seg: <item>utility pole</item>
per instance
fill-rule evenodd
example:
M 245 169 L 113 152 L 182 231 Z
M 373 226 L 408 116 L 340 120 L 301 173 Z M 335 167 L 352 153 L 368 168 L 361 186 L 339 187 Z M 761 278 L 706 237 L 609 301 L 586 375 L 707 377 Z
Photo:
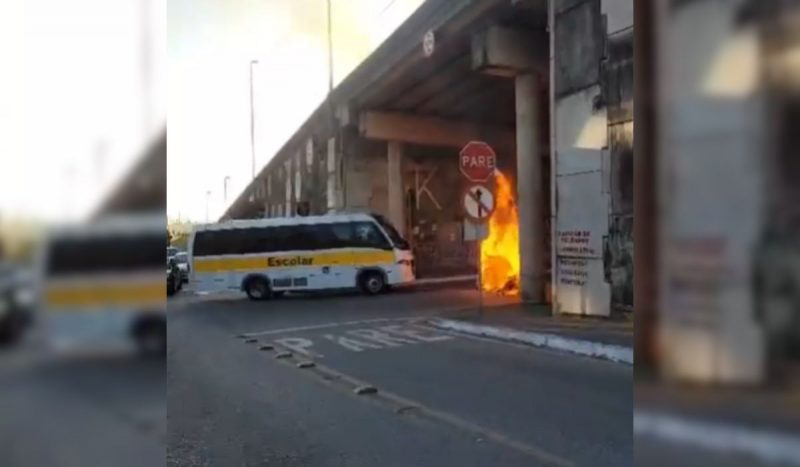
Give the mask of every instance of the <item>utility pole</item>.
M 75 174 L 75 169 L 72 163 L 68 162 L 64 168 L 64 177 L 65 183 L 64 204 L 65 202 L 64 215 L 68 221 L 72 221 L 72 204 L 75 188 L 74 184 Z
M 105 164 L 108 152 L 107 144 L 105 140 L 101 140 L 96 143 L 95 148 L 94 156 L 95 170 L 95 182 L 101 185 L 105 182 Z
M 334 85 L 334 68 L 332 28 L 332 0 L 327 0 L 327 22 L 328 56 L 328 93 L 327 97 L 329 113 L 330 136 L 333 137 L 334 147 L 338 167 L 336 181 L 337 189 L 335 190 L 338 201 L 334 203 L 335 207 L 341 204 L 342 207 L 346 205 L 346 190 L 343 189 L 346 184 L 345 178 L 346 172 L 340 168 L 344 157 L 341 129 L 337 122 L 334 103 L 332 96 Z M 342 193 L 340 198 L 338 193 Z
M 255 180 L 256 173 L 255 150 L 255 137 L 254 130 L 255 126 L 254 119 L 254 96 L 253 73 L 253 66 L 259 63 L 258 60 L 250 60 L 250 109 L 251 131 L 251 178 Z
M 140 4 L 141 24 L 141 54 L 142 90 L 143 96 L 142 103 L 143 107 L 142 114 L 142 131 L 145 140 L 149 139 L 152 113 L 153 100 L 152 89 L 151 30 L 151 9 L 150 0 L 140 0 Z
M 327 0 L 327 22 L 328 56 L 329 77 L 328 90 L 329 98 L 333 88 L 333 52 L 332 29 L 332 7 L 331 0 Z
M 227 202 L 227 193 L 228 183 L 231 177 L 229 176 L 225 176 L 224 179 L 224 200 L 226 204 Z
M 207 190 L 206 193 L 205 213 L 205 222 L 208 223 L 209 221 L 209 202 L 210 194 L 211 194 L 210 190 Z

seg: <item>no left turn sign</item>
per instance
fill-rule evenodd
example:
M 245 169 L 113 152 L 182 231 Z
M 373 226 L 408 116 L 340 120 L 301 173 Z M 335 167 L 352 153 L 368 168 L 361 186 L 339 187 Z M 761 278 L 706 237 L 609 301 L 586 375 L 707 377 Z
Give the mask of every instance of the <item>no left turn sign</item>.
M 463 198 L 463 204 L 466 215 L 474 221 L 480 223 L 486 222 L 493 212 L 495 207 L 493 194 L 486 186 L 480 185 L 472 185 L 465 192 Z

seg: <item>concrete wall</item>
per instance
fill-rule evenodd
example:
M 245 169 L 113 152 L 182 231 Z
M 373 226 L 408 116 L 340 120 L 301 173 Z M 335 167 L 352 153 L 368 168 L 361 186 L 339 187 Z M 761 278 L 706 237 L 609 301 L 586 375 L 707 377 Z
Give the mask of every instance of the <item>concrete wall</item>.
M 633 127 L 632 104 L 633 67 L 632 62 L 632 0 L 572 0 L 565 2 L 553 2 L 551 19 L 554 56 L 552 79 L 553 92 L 552 111 L 556 187 L 555 252 L 555 308 L 557 312 L 596 315 L 610 315 L 612 304 L 632 306 L 632 131 Z
M 604 100 L 607 107 L 608 129 L 608 150 L 604 159 L 607 187 L 611 197 L 609 228 L 604 254 L 605 279 L 611 286 L 611 305 L 616 308 L 631 309 L 633 305 L 633 127 L 633 80 L 634 76 L 632 14 L 632 1 L 603 1 L 603 8 L 606 15 L 609 32 L 606 58 L 603 73 Z
M 344 164 L 345 176 L 345 198 L 346 208 L 350 209 L 376 212 L 388 216 L 387 147 L 385 142 L 365 139 L 354 135 L 349 135 L 345 140 L 346 144 Z
M 436 276 L 449 275 L 472 274 L 476 272 L 477 243 L 473 241 L 466 241 L 464 237 L 464 217 L 461 198 L 468 185 L 467 181 L 458 169 L 458 148 L 406 145 L 403 163 L 404 190 L 407 194 L 406 214 L 409 236 L 415 251 L 420 275 Z
M 401 178 L 405 218 L 402 227 L 416 254 L 419 276 L 426 277 L 475 273 L 477 253 L 477 243 L 464 240 L 464 217 L 461 197 L 468 184 L 458 168 L 458 148 L 439 147 L 404 144 L 402 149 Z M 388 144 L 384 141 L 371 140 L 350 134 L 346 140 L 344 171 L 346 207 L 350 209 L 372 211 L 389 217 L 388 186 Z M 513 159 L 501 162 L 509 175 L 514 176 Z
M 328 142 L 317 137 L 308 137 L 304 143 L 271 165 L 270 169 L 261 174 L 261 181 L 254 194 L 254 201 L 256 205 L 252 210 L 259 216 L 271 217 L 294 216 L 299 202 L 308 202 L 312 214 L 320 214 L 328 211 L 328 180 L 331 179 L 334 197 L 338 188 L 337 179 L 339 175 L 338 158 L 334 156 L 333 167 L 329 177 L 328 168 Z
M 659 11 L 658 60 L 662 114 L 659 119 L 658 166 L 662 219 L 660 227 L 659 337 L 662 349 L 661 369 L 668 378 L 707 382 L 756 383 L 767 377 L 767 347 L 792 336 L 785 332 L 797 326 L 800 282 L 797 197 L 780 202 L 782 190 L 797 186 L 797 100 L 772 87 L 776 70 L 770 70 L 778 61 L 765 37 L 779 34 L 780 22 L 754 7 L 764 2 L 734 0 L 726 2 L 697 0 Z M 800 43 L 795 22 L 791 27 L 795 41 L 780 40 L 789 49 Z M 763 21 L 760 30 L 752 26 Z M 788 11 L 790 2 L 781 2 Z

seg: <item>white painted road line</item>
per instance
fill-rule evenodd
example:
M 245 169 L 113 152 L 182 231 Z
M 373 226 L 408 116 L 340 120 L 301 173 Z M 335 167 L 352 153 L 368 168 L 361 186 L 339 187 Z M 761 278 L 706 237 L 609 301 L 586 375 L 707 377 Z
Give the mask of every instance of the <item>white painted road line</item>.
M 751 455 L 761 461 L 796 465 L 800 465 L 800 436 L 740 426 L 699 421 L 668 414 L 639 410 L 634 410 L 634 435 L 639 436 L 649 436 L 669 442 L 688 445 L 713 451 Z
M 385 322 L 400 322 L 409 321 L 430 319 L 432 315 L 421 315 L 400 317 L 367 319 L 363 320 L 334 322 L 288 328 L 267 330 L 240 334 L 241 337 L 245 338 L 279 334 L 285 334 L 299 332 L 310 331 L 337 327 L 366 325 Z M 463 310 L 464 306 L 451 309 L 443 309 L 440 311 L 447 312 L 457 310 Z
M 601 343 L 580 339 L 568 338 L 552 334 L 523 331 L 500 327 L 481 325 L 463 321 L 440 319 L 433 319 L 427 323 L 434 327 L 463 333 L 534 346 L 569 352 L 574 354 L 604 359 L 620 363 L 633 365 L 633 348 Z
M 289 351 L 302 354 L 308 357 L 319 358 L 323 357 L 323 355 L 309 350 L 313 345 L 313 341 L 304 338 L 296 337 L 286 337 L 286 338 L 275 339 L 275 343 L 289 350 Z

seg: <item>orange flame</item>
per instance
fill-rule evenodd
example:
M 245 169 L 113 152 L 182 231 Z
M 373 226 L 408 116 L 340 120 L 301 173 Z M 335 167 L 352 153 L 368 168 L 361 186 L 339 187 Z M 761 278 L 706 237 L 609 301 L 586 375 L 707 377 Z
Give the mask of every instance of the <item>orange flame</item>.
M 489 220 L 489 228 L 488 237 L 481 242 L 481 283 L 483 291 L 501 293 L 516 293 L 518 289 L 520 265 L 519 244 L 519 231 L 517 210 L 510 180 L 497 169 L 495 175 L 496 186 L 495 195 L 495 209 Z

